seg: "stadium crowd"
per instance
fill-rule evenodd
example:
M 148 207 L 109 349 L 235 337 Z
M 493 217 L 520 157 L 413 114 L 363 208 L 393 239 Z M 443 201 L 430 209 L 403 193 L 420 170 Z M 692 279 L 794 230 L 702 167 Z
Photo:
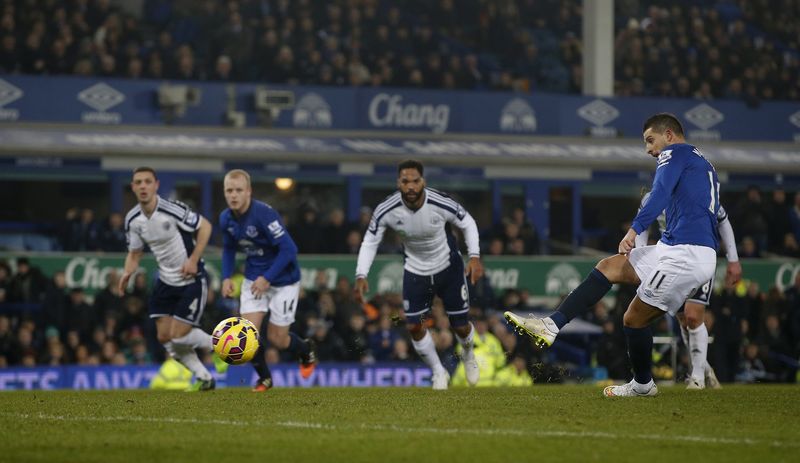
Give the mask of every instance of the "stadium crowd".
M 140 273 L 126 293 L 117 292 L 118 273 L 110 272 L 106 287 L 90 299 L 81 287 L 68 288 L 63 270 L 47 278 L 24 257 L 15 260 L 15 273 L 7 262 L 0 263 L 0 367 L 48 365 L 145 365 L 165 359 L 163 350 L 155 339 L 154 326 L 147 316 L 148 280 Z M 759 288 L 757 283 L 747 281 L 714 296 L 705 321 L 714 340 L 708 358 L 722 382 L 794 381 L 800 347 L 800 273 L 791 287 L 780 293 L 776 288 Z M 403 327 L 402 302 L 399 294 L 374 295 L 365 306 L 355 302 L 350 278 L 343 276 L 330 283 L 326 272 L 317 272 L 313 287 L 302 292 L 293 329 L 298 335 L 315 339 L 321 362 L 344 361 L 368 364 L 379 361 L 418 361 Z M 558 360 L 552 351 L 541 351 L 509 330 L 501 316 L 503 310 L 548 310 L 552 307 L 531 307 L 527 291 L 507 290 L 497 295 L 485 277 L 470 288 L 471 310 L 477 331 L 476 354 L 486 355 L 491 369 L 482 373 L 487 383 L 498 374 L 507 381 L 529 375 L 537 381 L 566 381 L 570 375 L 581 374 L 569 360 Z M 565 337 L 565 344 L 591 359 L 591 365 L 605 368 L 611 378 L 626 379 L 629 373 L 621 331 L 623 311 L 634 294 L 634 288 L 621 287 L 611 307 L 602 300 L 585 319 L 604 330 L 598 338 Z M 441 355 L 449 369 L 456 369 L 455 343 L 438 298 L 428 322 Z M 202 322 L 208 332 L 218 321 L 236 312 L 236 299 L 223 299 L 214 291 L 210 291 Z M 290 361 L 271 348 L 267 352 L 268 362 Z M 656 352 L 662 368 L 670 368 L 665 351 Z M 677 375 L 683 374 L 686 362 L 682 358 Z M 674 329 L 665 323 L 660 329 L 668 334 Z M 673 376 L 671 369 L 663 375 Z
M 360 0 L 322 2 L 277 0 L 145 0 L 138 9 L 108 0 L 4 0 L 0 12 L 0 72 L 11 73 L 186 80 L 245 81 L 317 85 L 392 86 L 444 89 L 483 89 L 580 93 L 582 77 L 581 2 L 577 0 L 558 1 L 504 0 L 443 0 L 439 2 Z M 792 0 L 644 2 L 630 0 L 616 2 L 615 60 L 617 96 L 642 95 L 707 99 L 742 99 L 754 105 L 763 100 L 800 98 L 800 51 L 797 40 L 800 13 Z

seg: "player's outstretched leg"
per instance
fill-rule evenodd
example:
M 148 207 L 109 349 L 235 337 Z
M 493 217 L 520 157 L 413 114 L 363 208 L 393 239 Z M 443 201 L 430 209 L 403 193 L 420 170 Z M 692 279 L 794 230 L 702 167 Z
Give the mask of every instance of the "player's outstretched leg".
M 537 345 L 542 348 L 551 346 L 558 334 L 559 330 L 575 317 L 586 312 L 600 300 L 611 288 L 612 284 L 606 276 L 596 267 L 580 285 L 573 290 L 563 301 L 555 313 L 546 318 L 540 319 L 536 317 L 523 317 L 510 312 L 504 312 L 505 318 L 519 330 L 532 337 Z M 615 259 L 614 257 L 603 260 Z
M 432 370 L 432 388 L 435 390 L 446 390 L 448 387 L 450 376 L 442 364 L 437 352 L 435 346 L 432 336 L 427 329 L 420 325 L 414 325 L 413 328 L 408 328 L 412 335 L 412 343 L 416 351 L 420 357 Z M 419 335 L 420 331 L 424 332 L 422 338 L 418 340 L 414 339 L 415 334 Z
M 518 332 L 526 334 L 534 339 L 535 344 L 541 348 L 550 347 L 556 339 L 559 329 L 555 323 L 550 317 L 542 318 L 532 316 L 524 317 L 508 311 L 503 313 L 506 320 L 513 325 Z

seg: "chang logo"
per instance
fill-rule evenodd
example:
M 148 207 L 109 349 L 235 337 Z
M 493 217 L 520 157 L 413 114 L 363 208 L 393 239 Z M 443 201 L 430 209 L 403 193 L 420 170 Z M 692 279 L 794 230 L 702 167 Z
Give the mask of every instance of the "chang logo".
M 324 98 L 317 94 L 312 92 L 304 95 L 296 104 L 293 115 L 293 124 L 295 127 L 318 128 L 330 128 L 332 125 L 332 115 L 331 108 Z
M 605 127 L 605 125 L 613 121 L 619 117 L 619 111 L 614 107 L 600 99 L 597 99 L 581 107 L 577 111 L 578 116 L 594 125 L 593 127 L 588 128 L 588 134 L 595 137 L 614 137 L 618 136 L 618 132 L 616 128 L 612 127 Z
M 687 120 L 694 125 L 700 128 L 700 130 L 689 130 L 688 135 L 691 139 L 707 140 L 720 140 L 721 136 L 719 131 L 709 130 L 724 120 L 724 114 L 704 102 L 687 111 L 684 115 Z
M 95 111 L 82 113 L 81 118 L 83 122 L 89 123 L 112 124 L 117 124 L 121 123 L 122 118 L 120 113 L 108 112 L 107 111 L 125 101 L 125 95 L 108 85 L 101 82 L 81 91 L 76 98 L 86 105 L 94 109 Z
M 533 108 L 524 100 L 520 98 L 514 98 L 503 107 L 500 118 L 500 130 L 506 132 L 535 132 L 537 129 L 537 120 Z
M 399 95 L 393 95 L 385 93 L 379 93 L 371 100 L 368 110 L 369 122 L 376 127 L 421 128 L 426 128 L 435 133 L 444 133 L 448 129 L 449 121 L 450 107 L 446 105 L 420 104 L 411 103 L 403 104 L 403 97 Z
M 578 286 L 581 281 L 581 275 L 572 264 L 561 263 L 553 267 L 546 275 L 545 291 L 548 296 L 560 296 L 568 293 Z
M 24 96 L 24 92 L 20 89 L 8 82 L 0 78 L 0 120 L 5 121 L 15 121 L 19 119 L 19 112 L 17 109 L 5 108 L 4 106 L 13 102 Z

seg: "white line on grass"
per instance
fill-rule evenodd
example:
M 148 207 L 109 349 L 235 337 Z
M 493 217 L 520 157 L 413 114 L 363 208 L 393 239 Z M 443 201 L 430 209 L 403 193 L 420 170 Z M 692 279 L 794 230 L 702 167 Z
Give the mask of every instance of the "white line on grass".
M 753 446 L 767 446 L 787 448 L 800 448 L 800 443 L 774 440 L 769 441 L 747 438 L 731 438 L 708 436 L 667 436 L 652 434 L 620 434 L 592 431 L 575 431 L 504 429 L 461 429 L 451 428 L 447 429 L 424 427 L 406 427 L 394 425 L 367 424 L 355 425 L 337 425 L 321 423 L 290 421 L 273 422 L 257 420 L 253 421 L 191 418 L 124 416 L 73 416 L 0 412 L 0 416 L 25 420 L 106 422 L 134 422 L 245 426 L 275 426 L 279 427 L 324 430 L 332 431 L 337 430 L 357 429 L 367 431 L 386 431 L 419 434 L 468 434 L 484 436 L 517 436 L 546 437 L 587 438 L 614 440 L 626 440 L 635 439 L 651 441 L 668 441 L 714 445 L 719 444 Z

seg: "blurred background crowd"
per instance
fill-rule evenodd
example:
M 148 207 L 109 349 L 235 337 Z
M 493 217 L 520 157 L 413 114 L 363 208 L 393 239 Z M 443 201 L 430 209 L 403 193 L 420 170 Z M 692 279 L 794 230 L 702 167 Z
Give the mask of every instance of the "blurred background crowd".
M 443 89 L 483 89 L 580 93 L 582 75 L 581 0 L 454 0 L 428 1 L 342 0 L 316 3 L 309 0 L 140 0 L 121 2 L 106 0 L 4 0 L 0 9 L 0 72 L 13 73 L 186 80 L 253 81 L 315 85 L 392 86 Z M 794 0 L 682 1 L 652 1 L 622 0 L 615 2 L 615 93 L 619 96 L 646 96 L 743 99 L 753 106 L 765 99 L 800 100 L 800 63 L 798 41 L 800 10 Z

